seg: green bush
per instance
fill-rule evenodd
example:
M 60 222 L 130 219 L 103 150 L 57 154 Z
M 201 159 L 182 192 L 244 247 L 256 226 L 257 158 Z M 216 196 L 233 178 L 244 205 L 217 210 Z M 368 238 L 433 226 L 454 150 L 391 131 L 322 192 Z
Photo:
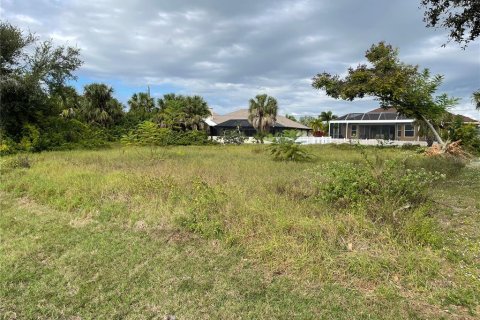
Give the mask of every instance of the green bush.
M 22 137 L 19 144 L 20 149 L 26 151 L 38 151 L 40 143 L 40 131 L 38 127 L 30 124 L 25 124 L 22 131 Z
M 16 153 L 18 150 L 18 145 L 10 138 L 3 134 L 0 134 L 0 156 L 12 154 Z
M 338 202 L 349 204 L 373 200 L 385 202 L 386 205 L 395 205 L 399 206 L 421 204 L 428 196 L 428 189 L 437 181 L 446 177 L 445 175 L 435 172 L 430 172 L 422 168 L 418 169 L 410 169 L 406 168 L 402 161 L 394 160 L 385 160 L 381 166 L 375 167 L 370 163 L 365 162 L 363 165 L 345 162 L 333 162 L 321 165 L 315 169 L 315 183 L 319 190 L 319 196 L 321 199 L 331 203 Z
M 436 182 L 445 178 L 445 175 L 438 172 L 431 172 L 423 168 L 417 169 L 408 169 L 403 161 L 397 160 L 386 160 L 376 159 L 375 163 L 366 158 L 362 163 L 338 162 L 327 163 L 310 170 L 313 184 L 316 188 L 317 200 L 332 204 L 336 207 L 354 209 L 367 214 L 373 221 L 391 226 L 396 235 L 405 235 L 415 242 L 425 244 L 437 246 L 439 242 L 435 228 L 436 222 L 428 218 L 427 214 L 418 208 L 422 207 L 431 198 L 431 190 Z
M 200 179 L 196 179 L 192 181 L 193 189 L 189 201 L 189 205 L 185 214 L 177 217 L 176 222 L 181 226 L 191 231 L 199 234 L 207 238 L 220 238 L 224 233 L 223 227 L 220 218 L 224 207 L 226 196 L 222 191 L 210 186 L 205 182 Z
M 138 125 L 136 129 L 132 130 L 121 138 L 121 142 L 126 145 L 149 146 L 187 145 L 202 145 L 213 144 L 213 142 L 209 140 L 205 132 L 192 130 L 190 131 L 175 131 L 169 128 L 161 128 L 156 123 L 149 121 L 145 121 Z
M 402 151 L 403 150 L 406 150 L 415 151 L 423 149 L 422 146 L 413 144 L 411 143 L 406 143 L 401 146 Z
M 271 155 L 272 155 L 274 160 L 279 161 L 308 161 L 312 159 L 312 155 L 307 152 L 304 147 L 294 141 L 299 137 L 299 133 L 295 131 L 288 130 L 283 132 L 281 136 L 273 138 L 273 140 L 269 147 Z
M 48 150 L 92 149 L 102 148 L 108 145 L 108 136 L 105 131 L 99 128 L 87 125 L 75 119 L 65 119 L 52 117 L 47 119 L 39 126 L 28 124 L 24 125 L 21 135 L 15 140 L 10 137 L 3 136 L 0 145 L 0 155 L 11 154 L 22 151 L 33 152 L 38 152 Z
M 183 132 L 175 131 L 171 131 L 171 144 L 176 145 L 207 145 L 214 144 L 216 143 L 208 139 L 208 135 L 202 131 L 190 130 Z
M 470 125 L 463 125 L 456 130 L 453 138 L 456 140 L 461 140 L 461 144 L 465 149 L 465 150 L 473 153 L 477 155 L 480 154 L 480 134 L 478 130 L 475 125 L 468 124 Z
M 26 154 L 21 154 L 16 156 L 5 158 L 7 159 L 2 159 L 0 166 L 2 171 L 11 169 L 24 168 L 30 168 L 31 166 L 31 162 L 30 157 Z
M 225 132 L 224 130 L 224 134 L 222 137 L 222 142 L 225 144 L 234 144 L 239 145 L 244 143 L 246 139 L 248 139 L 241 131 L 237 130 L 226 130 Z

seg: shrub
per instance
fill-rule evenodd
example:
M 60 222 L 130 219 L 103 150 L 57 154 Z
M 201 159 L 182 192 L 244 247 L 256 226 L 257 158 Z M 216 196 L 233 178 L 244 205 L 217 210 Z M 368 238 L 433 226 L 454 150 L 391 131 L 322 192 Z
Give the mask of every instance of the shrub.
M 350 204 L 367 200 L 373 200 L 385 202 L 386 205 L 395 205 L 400 206 L 409 205 L 413 205 L 421 203 L 427 198 L 429 188 L 437 181 L 446 177 L 438 172 L 430 172 L 422 168 L 418 169 L 410 169 L 406 168 L 402 161 L 395 160 L 387 160 L 379 167 L 375 167 L 370 163 L 365 163 L 361 165 L 343 162 L 333 162 L 322 165 L 316 169 L 317 173 L 315 182 L 320 191 L 319 197 L 324 200 L 331 203 L 339 201 Z
M 234 144 L 238 145 L 242 144 L 248 139 L 241 131 L 237 130 L 225 130 L 222 138 L 222 142 L 225 144 Z
M 415 145 L 411 143 L 406 143 L 401 146 L 402 151 L 403 150 L 405 150 L 416 151 L 420 149 L 424 149 L 419 145 Z
M 431 189 L 437 181 L 444 179 L 445 175 L 438 172 L 431 172 L 423 168 L 415 169 L 408 169 L 404 161 L 394 160 L 383 161 L 377 158 L 374 162 L 366 158 L 360 163 L 338 162 L 327 163 L 310 170 L 313 184 L 316 188 L 317 199 L 334 205 L 338 207 L 356 208 L 365 213 L 375 222 L 383 223 L 392 226 L 394 232 L 406 234 L 416 242 L 427 243 L 436 243 L 433 233 L 429 233 L 433 222 L 425 218 L 424 212 L 414 211 L 430 199 Z M 409 228 L 408 232 L 403 232 L 404 228 Z
M 16 143 L 11 139 L 5 135 L 4 134 L 0 134 L 0 156 L 12 154 L 16 153 L 18 151 L 18 147 Z
M 26 151 L 38 151 L 39 147 L 40 137 L 40 133 L 39 128 L 33 125 L 29 124 L 25 124 L 22 131 L 22 137 L 19 144 L 20 149 Z
M 20 154 L 20 155 L 8 158 L 3 160 L 0 166 L 1 166 L 2 171 L 4 170 L 22 168 L 30 168 L 31 166 L 31 161 L 28 155 L 29 154 Z
M 297 132 L 288 130 L 284 131 L 282 135 L 274 138 L 272 143 L 269 147 L 271 155 L 272 155 L 274 160 L 279 161 L 308 161 L 312 159 L 312 156 L 305 150 L 303 146 L 295 142 L 299 135 Z
M 215 142 L 209 140 L 207 134 L 203 131 L 190 130 L 190 131 L 181 132 L 175 131 L 170 131 L 170 135 L 169 144 L 176 145 L 206 145 L 215 144 Z
M 213 144 L 213 142 L 209 140 L 205 132 L 201 131 L 188 131 L 184 132 L 180 131 L 175 131 L 171 129 L 159 127 L 156 123 L 149 121 L 145 121 L 138 125 L 136 129 L 132 130 L 121 138 L 121 142 L 126 145 L 151 146 L 185 145 L 202 145 Z
M 225 194 L 221 191 L 214 187 L 209 186 L 208 184 L 200 179 L 196 179 L 192 181 L 193 189 L 189 201 L 189 205 L 187 209 L 186 214 L 179 216 L 176 220 L 179 225 L 191 231 L 199 234 L 207 238 L 220 238 L 224 233 L 221 221 L 218 219 L 221 215 L 226 198 Z

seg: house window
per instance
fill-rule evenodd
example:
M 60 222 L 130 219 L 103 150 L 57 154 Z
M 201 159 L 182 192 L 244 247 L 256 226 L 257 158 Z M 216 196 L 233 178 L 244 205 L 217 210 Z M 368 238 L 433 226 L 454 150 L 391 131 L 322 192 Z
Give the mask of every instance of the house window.
M 357 137 L 357 125 L 352 125 L 351 128 L 351 137 Z
M 397 125 L 397 138 L 403 137 L 402 136 L 402 127 L 401 125 Z
M 413 137 L 414 135 L 414 127 L 411 125 L 405 125 L 405 136 L 408 137 Z

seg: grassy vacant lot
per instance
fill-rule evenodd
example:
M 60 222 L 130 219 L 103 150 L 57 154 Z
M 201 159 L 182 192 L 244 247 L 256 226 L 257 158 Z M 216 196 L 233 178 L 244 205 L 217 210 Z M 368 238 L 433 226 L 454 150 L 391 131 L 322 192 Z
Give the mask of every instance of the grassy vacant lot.
M 480 171 L 445 161 L 427 159 L 412 151 L 385 149 L 367 149 L 384 159 L 401 158 L 411 167 L 423 167 L 445 173 L 448 177 L 431 190 L 432 200 L 422 206 L 422 218 L 406 228 L 371 219 L 368 206 L 344 206 L 320 201 L 311 178 L 320 164 L 338 160 L 361 164 L 362 155 L 348 147 L 316 146 L 309 149 L 316 157 L 313 163 L 273 162 L 264 146 L 212 146 L 208 147 L 176 147 L 156 150 L 119 148 L 101 151 L 50 152 L 30 156 L 31 168 L 11 168 L 6 163 L 12 159 L 2 159 L 0 195 L 0 315 L 7 319 L 49 318 L 82 319 L 100 318 L 161 319 L 168 315 L 175 315 L 177 319 L 378 319 L 432 319 L 445 318 L 472 319 L 480 316 Z

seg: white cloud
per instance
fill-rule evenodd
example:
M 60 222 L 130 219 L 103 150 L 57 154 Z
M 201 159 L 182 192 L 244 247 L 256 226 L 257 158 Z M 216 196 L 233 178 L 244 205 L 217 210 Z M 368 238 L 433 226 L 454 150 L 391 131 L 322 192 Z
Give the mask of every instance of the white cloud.
M 464 51 L 454 44 L 448 44 L 446 48 L 441 46 L 446 40 L 445 32 L 425 28 L 421 12 L 416 5 L 406 1 L 394 1 L 370 0 L 366 1 L 250 0 L 235 1 L 213 0 L 204 1 L 134 0 L 9 1 L 3 0 L 0 8 L 2 17 L 23 28 L 32 30 L 44 39 L 52 37 L 56 43 L 66 43 L 80 47 L 85 63 L 79 72 L 82 76 L 103 81 L 123 82 L 127 85 L 170 84 L 181 92 L 204 95 L 211 105 L 224 112 L 240 107 L 247 107 L 248 99 L 263 91 L 277 97 L 282 111 L 295 114 L 317 114 L 323 110 L 334 109 L 337 114 L 353 111 L 363 111 L 375 108 L 377 103 L 370 98 L 355 102 L 336 101 L 311 87 L 311 77 L 322 71 L 345 75 L 347 68 L 364 60 L 364 53 L 373 43 L 384 40 L 400 48 L 400 59 L 409 63 L 419 64 L 445 76 L 445 82 L 441 89 L 449 94 L 463 98 L 460 108 L 467 114 L 475 116 L 468 97 L 480 84 L 479 42 L 473 43 Z
M 38 20 L 30 16 L 21 14 L 17 14 L 13 16 L 14 20 L 18 20 L 17 21 L 32 25 L 41 25 L 42 23 Z

